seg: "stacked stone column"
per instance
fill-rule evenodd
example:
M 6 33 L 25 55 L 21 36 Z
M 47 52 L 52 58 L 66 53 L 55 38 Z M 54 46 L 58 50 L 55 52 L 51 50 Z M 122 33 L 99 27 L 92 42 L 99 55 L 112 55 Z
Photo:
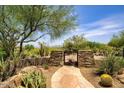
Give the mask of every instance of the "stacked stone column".
M 65 52 L 61 51 L 52 51 L 50 57 L 49 65 L 55 66 L 59 66 L 63 64 L 63 53 Z
M 93 52 L 89 50 L 80 50 L 82 51 L 78 51 L 78 67 L 90 67 L 95 65 Z

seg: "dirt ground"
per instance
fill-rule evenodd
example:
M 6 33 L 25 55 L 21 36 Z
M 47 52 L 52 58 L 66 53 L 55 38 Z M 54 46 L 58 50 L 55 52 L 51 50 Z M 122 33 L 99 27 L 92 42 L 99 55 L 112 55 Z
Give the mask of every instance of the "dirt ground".
M 99 85 L 100 77 L 96 75 L 95 76 L 95 72 L 94 74 L 96 68 L 89 68 L 81 67 L 80 69 L 83 76 L 93 85 L 97 88 L 103 88 Z M 49 69 L 44 71 L 45 72 L 43 72 L 46 78 L 47 78 L 46 82 L 47 84 L 47 88 L 51 88 L 51 78 L 55 71 L 56 71 L 61 67 L 57 67 L 51 66 L 53 67 L 49 67 Z M 120 81 L 119 81 L 115 78 L 113 78 L 113 88 L 124 88 L 124 84 L 120 83 Z
M 96 75 L 95 74 L 95 69 L 97 68 L 87 68 L 84 67 L 80 68 L 82 75 L 92 84 L 97 88 L 101 88 L 100 84 L 99 86 L 100 77 Z M 116 88 L 124 88 L 124 84 L 120 83 L 120 81 L 115 78 L 113 78 L 113 86 L 111 87 Z
M 56 71 L 61 67 L 58 67 L 50 66 L 48 70 L 44 70 L 43 72 L 45 77 L 46 77 L 46 80 L 47 88 L 51 88 L 51 80 L 52 76 L 55 72 Z

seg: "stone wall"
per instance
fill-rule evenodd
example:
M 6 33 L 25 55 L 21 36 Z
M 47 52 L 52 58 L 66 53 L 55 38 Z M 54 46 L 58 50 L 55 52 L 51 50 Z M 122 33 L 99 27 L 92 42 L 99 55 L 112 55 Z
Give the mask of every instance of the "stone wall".
M 51 56 L 46 57 L 36 58 L 28 58 L 22 59 L 17 63 L 17 67 L 22 68 L 28 66 L 35 66 L 40 65 L 47 64 L 51 66 L 58 66 L 63 65 L 63 60 L 64 56 L 63 53 L 65 52 L 61 51 L 52 51 L 50 55 Z
M 17 67 L 22 68 L 28 66 L 35 66 L 39 65 L 48 64 L 49 60 L 49 57 L 43 57 L 39 58 L 28 58 L 22 59 L 18 62 Z
M 29 58 L 21 59 L 18 63 L 16 67 L 23 68 L 21 67 L 31 66 L 35 66 L 40 65 L 47 64 L 51 66 L 60 66 L 64 65 L 64 51 L 52 51 L 50 55 L 50 57 L 46 57 L 36 58 Z M 93 52 L 92 51 L 82 50 L 83 51 L 78 51 L 78 65 L 79 67 L 86 66 L 90 66 L 96 64 L 94 63 L 94 59 Z
M 78 67 L 90 67 L 95 65 L 93 52 L 89 50 L 80 50 L 82 51 L 78 51 Z
M 52 51 L 50 56 L 49 65 L 56 66 L 57 66 L 63 65 L 64 61 L 63 63 L 64 54 L 63 53 L 65 52 L 61 51 Z

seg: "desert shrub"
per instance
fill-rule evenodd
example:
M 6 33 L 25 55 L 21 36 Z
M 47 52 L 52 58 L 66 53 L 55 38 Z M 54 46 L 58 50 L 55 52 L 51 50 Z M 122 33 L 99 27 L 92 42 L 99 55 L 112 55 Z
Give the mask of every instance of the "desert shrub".
M 124 67 L 124 59 L 121 57 L 114 56 L 114 54 L 111 54 L 107 56 L 103 61 L 103 63 L 102 61 L 97 71 L 98 74 L 102 74 L 105 73 L 110 75 L 114 75 L 117 74 L 120 69 Z
M 13 60 L 9 60 L 3 61 L 5 60 L 0 60 L 0 81 L 2 81 L 6 80 L 10 77 L 14 75 L 16 72 L 16 68 L 17 64 L 19 61 L 19 57 L 15 56 L 14 55 Z
M 25 50 L 23 54 L 24 57 L 38 57 L 39 55 L 39 49 L 37 48 L 36 48 L 29 50 Z
M 76 51 L 80 49 L 86 49 L 84 48 L 88 47 L 86 38 L 83 37 L 85 36 L 80 36 L 76 35 L 72 37 L 67 39 L 64 41 L 63 48 L 67 51 Z
M 7 64 L 6 65 L 5 61 L 1 60 L 0 63 L 0 71 L 2 71 L 6 68 Z
M 3 60 L 1 60 L 0 63 L 0 81 L 3 81 L 8 78 L 9 74 L 8 76 L 8 71 L 6 70 L 9 70 L 9 63 L 8 63 Z M 7 71 L 7 72 L 6 73 L 6 71 Z
M 25 49 L 27 50 L 31 50 L 35 48 L 34 47 L 33 45 L 26 44 L 28 45 L 25 45 Z
M 22 79 L 22 85 L 20 86 L 27 88 L 45 88 L 46 86 L 46 80 L 42 73 L 34 71 L 29 73 L 28 73 L 23 76 Z
M 45 69 L 49 69 L 49 68 L 48 64 L 44 64 L 43 67 Z
M 104 74 L 100 76 L 101 81 L 100 82 L 101 85 L 105 87 L 111 87 L 112 85 L 112 77 L 111 76 L 107 74 Z
M 2 49 L 0 47 L 0 60 L 5 60 L 6 58 L 6 52 Z

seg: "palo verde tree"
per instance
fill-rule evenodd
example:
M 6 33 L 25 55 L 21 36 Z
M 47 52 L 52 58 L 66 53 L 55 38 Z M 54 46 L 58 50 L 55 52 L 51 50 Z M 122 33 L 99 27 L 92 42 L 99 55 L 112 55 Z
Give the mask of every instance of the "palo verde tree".
M 76 51 L 80 49 L 85 49 L 87 45 L 87 41 L 83 36 L 79 36 L 77 35 L 75 36 L 74 36 L 70 38 L 68 38 L 68 39 L 64 41 L 63 48 L 64 46 L 65 50 L 74 51 Z
M 14 49 L 16 45 L 19 45 L 19 55 L 22 51 L 23 45 L 25 43 L 34 42 L 46 35 L 48 35 L 52 38 L 50 39 L 55 39 L 61 36 L 71 30 L 75 28 L 76 24 L 76 15 L 74 14 L 73 7 L 71 6 L 46 6 L 40 5 L 42 6 L 1 6 L 0 17 L 1 15 L 0 23 L 2 29 L 1 29 L 0 33 L 4 40 L 5 38 L 9 39 L 7 40 L 8 41 L 7 43 L 4 43 L 1 38 L 0 40 L 2 44 L 3 43 L 5 44 L 8 49 L 10 47 L 6 45 L 8 42 L 11 43 L 8 40 L 13 41 L 12 42 L 10 46 L 11 47 L 13 47 L 12 51 Z M 41 33 L 36 36 L 34 37 L 36 38 L 30 38 L 33 37 L 38 33 Z M 6 30 L 7 34 L 3 35 L 4 30 L 5 32 Z M 2 14 L 3 12 L 3 16 Z
M 52 38 L 50 39 L 54 39 L 57 38 L 64 34 L 68 31 L 72 29 L 75 25 L 75 16 L 72 11 L 73 11 L 73 8 L 70 6 L 22 6 L 18 7 L 14 7 L 17 11 L 16 10 L 17 17 L 16 19 L 20 22 L 20 27 L 21 25 L 23 29 L 22 34 L 19 40 L 20 48 L 20 54 L 22 50 L 23 43 L 32 42 L 32 41 L 34 42 L 41 38 L 45 35 L 48 35 Z M 40 32 L 43 34 L 39 36 L 34 39 L 30 39 L 29 37 L 33 35 L 36 35 L 34 34 L 38 32 Z

